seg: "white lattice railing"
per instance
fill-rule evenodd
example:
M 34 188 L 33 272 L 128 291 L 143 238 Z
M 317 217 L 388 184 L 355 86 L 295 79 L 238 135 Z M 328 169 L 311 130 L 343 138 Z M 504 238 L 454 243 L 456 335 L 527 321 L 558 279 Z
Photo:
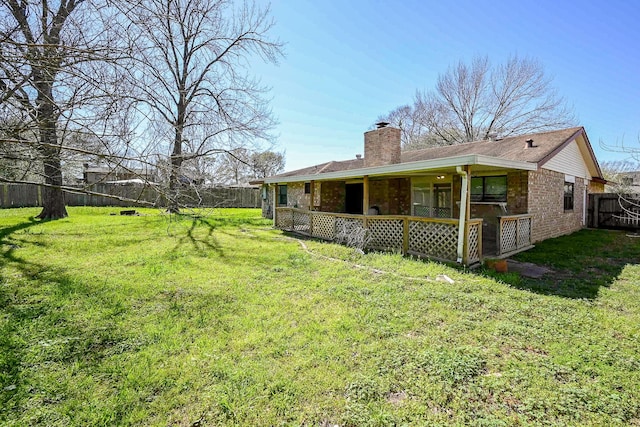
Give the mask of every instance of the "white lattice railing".
M 532 215 L 525 214 L 523 215 L 515 215 L 499 217 L 499 224 L 497 232 L 498 250 L 498 255 L 503 256 L 522 251 L 531 247 Z
M 345 241 L 345 237 L 358 228 L 368 229 L 369 235 L 367 249 L 387 250 L 448 261 L 457 261 L 459 223 L 457 219 L 430 218 L 410 216 L 368 215 L 357 215 L 310 211 L 294 208 L 283 208 L 276 210 L 276 227 L 282 229 L 331 241 Z M 464 262 L 468 265 L 482 261 L 482 219 L 472 219 L 467 224 L 467 238 Z
M 467 264 L 472 264 L 482 261 L 482 219 L 472 219 L 467 222 Z

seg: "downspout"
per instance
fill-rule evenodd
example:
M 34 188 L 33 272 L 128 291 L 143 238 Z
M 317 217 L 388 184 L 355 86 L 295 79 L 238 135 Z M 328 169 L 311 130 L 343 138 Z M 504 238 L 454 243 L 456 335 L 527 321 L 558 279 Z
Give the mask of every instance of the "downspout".
M 468 174 L 461 166 L 457 166 L 456 169 L 457 174 L 460 175 L 462 180 L 460 201 L 459 222 L 458 239 L 457 248 L 457 263 L 463 263 L 464 255 L 464 245 L 466 222 L 467 199 L 468 197 L 468 187 L 467 183 L 468 179 Z

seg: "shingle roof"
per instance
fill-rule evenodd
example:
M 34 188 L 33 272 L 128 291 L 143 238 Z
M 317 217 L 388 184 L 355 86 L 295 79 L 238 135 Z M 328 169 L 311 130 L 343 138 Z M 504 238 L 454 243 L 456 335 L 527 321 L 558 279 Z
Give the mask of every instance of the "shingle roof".
M 476 154 L 508 160 L 516 160 L 537 163 L 543 160 L 578 132 L 582 130 L 582 126 L 562 130 L 510 137 L 498 140 L 481 141 L 402 152 L 401 162 L 407 162 L 449 157 L 461 155 Z M 527 148 L 527 140 L 533 140 L 534 148 Z
M 282 177 L 287 177 L 303 175 L 309 175 L 356 169 L 364 167 L 364 159 L 351 159 L 353 160 L 337 161 L 332 161 L 296 170 L 283 173 L 275 176 Z
M 541 164 L 557 153 L 567 143 L 572 141 L 576 136 L 585 130 L 581 127 L 574 127 L 565 129 L 511 137 L 495 140 L 478 141 L 447 146 L 442 146 L 402 152 L 401 157 L 401 163 L 421 161 L 468 155 L 480 155 L 508 160 L 527 162 L 537 164 Z M 333 161 L 296 170 L 277 175 L 274 177 L 290 177 L 316 175 L 324 173 L 364 168 L 364 159 L 353 159 L 344 161 Z M 533 148 L 528 148 L 527 140 L 533 140 Z

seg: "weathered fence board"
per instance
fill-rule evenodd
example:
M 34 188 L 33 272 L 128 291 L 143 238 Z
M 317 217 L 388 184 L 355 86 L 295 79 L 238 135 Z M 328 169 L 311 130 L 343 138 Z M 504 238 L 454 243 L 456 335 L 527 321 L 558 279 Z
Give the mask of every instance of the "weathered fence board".
M 123 201 L 116 198 L 79 193 L 65 192 L 66 206 L 135 206 L 140 207 L 149 206 L 149 202 L 158 207 L 163 207 L 167 205 L 166 200 L 161 193 L 153 188 L 136 185 L 96 184 L 90 187 L 90 191 L 130 199 L 135 201 Z M 213 188 L 191 189 L 184 190 L 179 197 L 182 204 L 193 207 L 230 207 L 257 208 L 261 207 L 261 201 L 260 190 L 256 188 L 231 188 L 211 187 Z M 37 207 L 42 206 L 42 188 L 32 184 L 0 184 L 0 208 L 23 207 Z
M 587 223 L 589 227 L 596 228 L 621 229 L 632 229 L 636 230 L 640 229 L 640 194 L 624 195 L 622 199 L 617 193 L 595 193 L 589 195 L 588 214 L 588 219 Z

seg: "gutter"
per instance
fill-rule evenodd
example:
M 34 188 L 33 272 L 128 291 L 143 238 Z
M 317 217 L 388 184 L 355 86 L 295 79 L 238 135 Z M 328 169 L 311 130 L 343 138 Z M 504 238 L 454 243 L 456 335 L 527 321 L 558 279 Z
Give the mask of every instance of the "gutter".
M 264 179 L 265 184 L 274 183 L 303 182 L 314 180 L 337 180 L 367 176 L 372 177 L 391 175 L 402 173 L 420 172 L 427 170 L 440 170 L 444 168 L 450 168 L 457 167 L 461 165 L 479 165 L 521 170 L 537 170 L 537 164 L 523 161 L 508 160 L 487 156 L 474 154 L 427 160 L 394 164 L 390 165 L 346 170 L 342 171 L 308 174 L 309 175 L 277 176 L 269 177 Z

